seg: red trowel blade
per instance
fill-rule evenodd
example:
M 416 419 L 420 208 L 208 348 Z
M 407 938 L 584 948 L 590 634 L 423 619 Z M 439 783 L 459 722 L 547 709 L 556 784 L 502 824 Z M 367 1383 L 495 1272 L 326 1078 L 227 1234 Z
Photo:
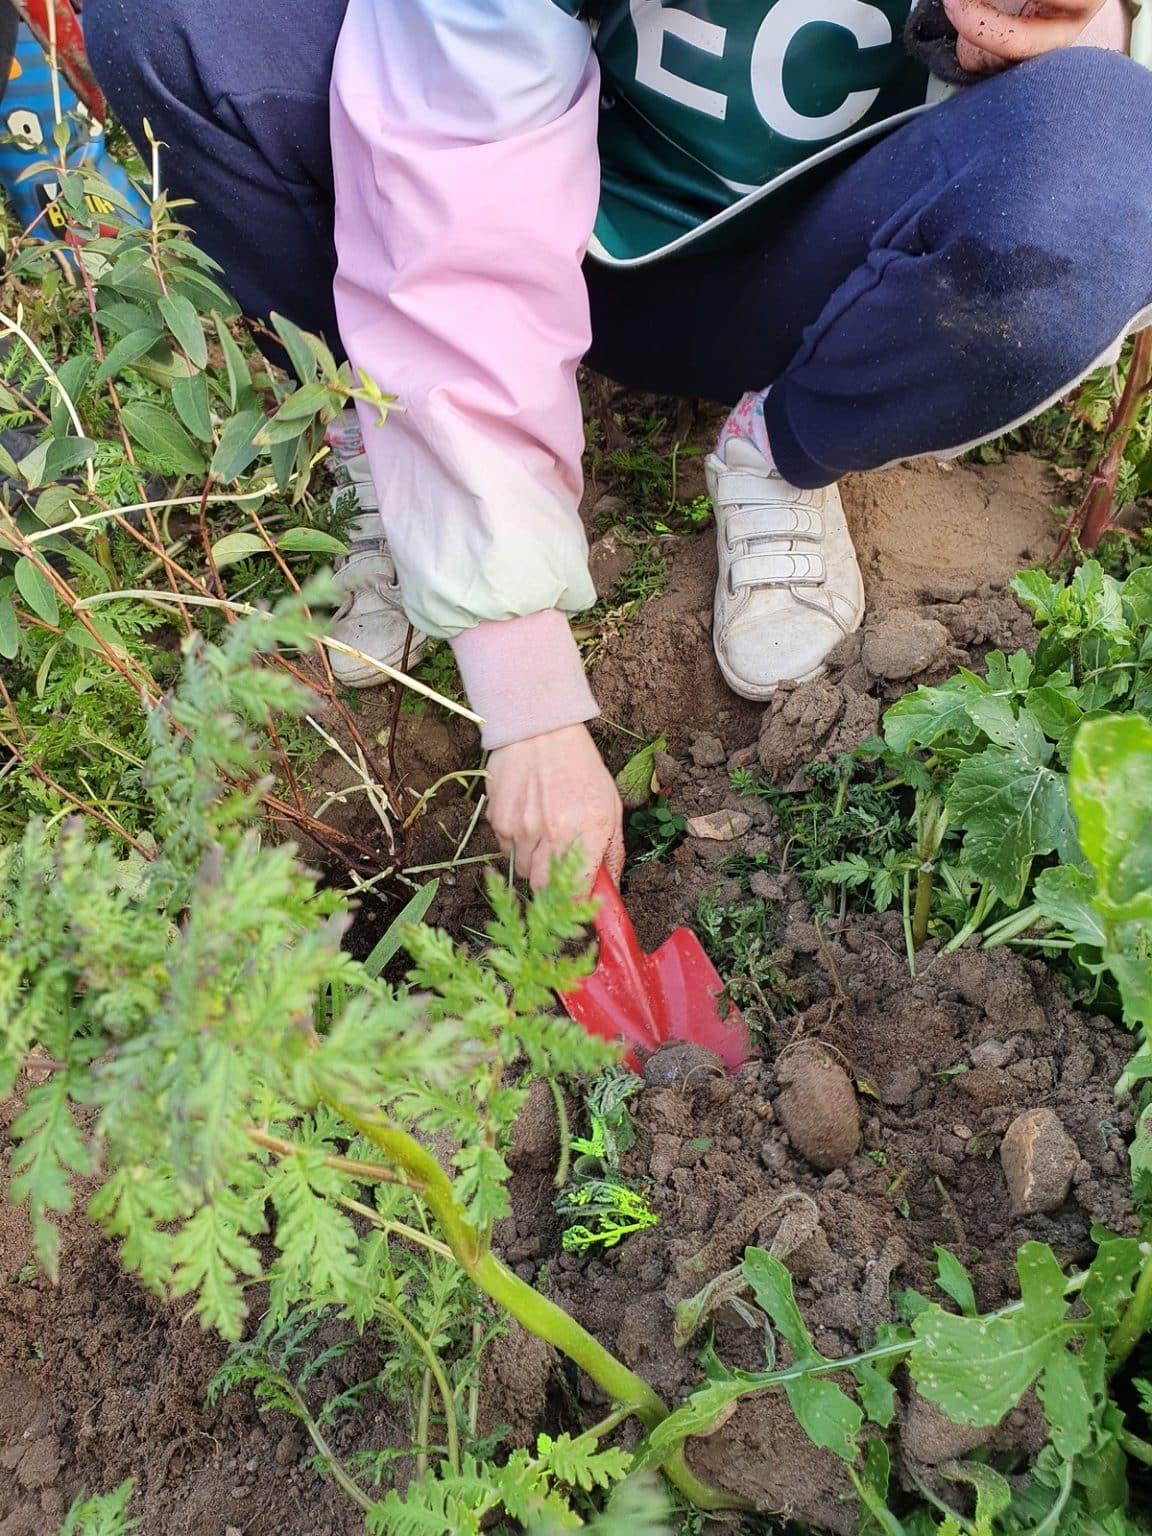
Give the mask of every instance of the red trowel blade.
M 695 935 L 685 928 L 678 929 L 651 955 L 641 949 L 617 888 L 602 869 L 592 891 L 601 903 L 595 921 L 599 942 L 599 957 L 595 971 L 561 999 L 568 1014 L 592 1035 L 610 1039 L 621 1038 L 646 1056 L 669 1040 L 687 1040 L 710 1049 L 732 1070 L 752 1055 L 747 1029 L 737 1009 L 720 1001 L 724 984 Z

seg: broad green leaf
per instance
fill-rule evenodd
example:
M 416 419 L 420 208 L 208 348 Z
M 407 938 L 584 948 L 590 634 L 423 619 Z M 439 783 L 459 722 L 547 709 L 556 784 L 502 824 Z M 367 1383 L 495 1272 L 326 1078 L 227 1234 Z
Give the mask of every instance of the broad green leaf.
M 1059 865 L 1042 870 L 1035 883 L 1033 896 L 1044 917 L 1057 924 L 1077 942 L 1103 948 L 1107 939 L 1094 902 L 1095 881 L 1090 873 L 1070 865 Z
M 96 374 L 94 382 L 99 384 L 116 377 L 120 371 L 148 353 L 163 334 L 158 328 L 148 325 L 137 329 L 124 336 L 109 349 Z
M 170 293 L 184 296 L 198 312 L 204 314 L 217 313 L 234 317 L 240 312 L 236 303 L 222 287 L 203 272 L 194 270 L 186 266 L 179 280 L 168 289 Z
M 46 465 L 51 439 L 38 444 L 19 460 L 18 467 L 19 475 L 30 489 L 34 489 L 44 484 Z
M 1132 609 L 1134 627 L 1146 628 L 1152 624 L 1152 567 L 1144 566 L 1130 573 L 1122 588 L 1122 598 Z M 1152 468 L 1152 458 L 1148 462 Z
M 96 654 L 106 654 L 99 641 L 86 626 L 78 621 L 69 626 L 64 633 L 64 639 L 79 649 Z M 93 630 L 104 640 L 108 648 L 126 658 L 129 654 L 122 638 L 108 621 L 90 613 L 88 617 Z
M 190 300 L 181 293 L 170 293 L 159 301 L 159 308 L 171 332 L 195 368 L 201 370 L 207 366 L 207 343 L 199 313 Z
M 946 736 L 955 736 L 965 745 L 974 742 L 979 732 L 969 713 L 969 703 L 987 691 L 987 685 L 973 674 L 965 672 L 957 675 L 938 687 L 929 688 L 922 685 L 893 704 L 885 713 L 883 724 L 884 739 L 895 752 L 906 752 L 911 746 L 928 746 Z
M 97 448 L 95 441 L 85 437 L 65 436 L 51 440 L 48 444 L 43 467 L 43 480 L 47 484 L 57 481 L 70 470 L 74 469 L 92 458 Z
M 815 1444 L 830 1450 L 849 1463 L 856 1461 L 856 1437 L 864 1420 L 861 1410 L 835 1382 L 823 1376 L 802 1376 L 783 1385 L 798 1421 Z M 791 1347 L 796 1366 L 830 1364 L 815 1348 L 794 1298 L 791 1275 L 783 1264 L 765 1250 L 748 1248 L 742 1268 L 757 1302 Z
M 1056 582 L 1043 571 L 1038 569 L 1032 569 L 1019 573 L 1010 583 L 1011 589 L 1022 603 L 1032 611 L 1039 623 L 1046 624 L 1053 621 L 1056 600 L 1062 589 L 1060 583 Z
M 145 305 L 130 303 L 117 299 L 101 303 L 95 317 L 103 331 L 123 337 L 143 328 L 153 331 L 157 340 L 163 335 L 163 328 L 155 305 Z
M 1121 920 L 1152 918 L 1152 724 L 1138 716 L 1104 718 L 1086 722 L 1078 733 L 1070 770 L 1071 797 L 1079 826 L 1081 846 L 1097 873 L 1097 894 L 1106 914 Z
M 1091 1312 L 1094 1323 L 1107 1332 L 1115 1326 L 1129 1301 L 1142 1264 L 1141 1244 L 1138 1239 L 1101 1235 L 1098 1230 L 1095 1234 L 1098 1244 L 1081 1295 L 1085 1305 Z
M 45 623 L 54 626 L 58 623 L 59 611 L 56 594 L 52 584 L 35 563 L 25 555 L 17 560 L 13 573 L 17 588 L 30 610 Z
M 867 1439 L 859 1472 L 851 1470 L 850 1475 L 860 1503 L 857 1536 L 902 1536 L 906 1536 L 905 1528 L 888 1507 L 888 1492 L 890 1475 L 890 1457 L 887 1445 L 880 1437 L 872 1436 Z
M 647 803 L 653 794 L 654 763 L 655 755 L 667 748 L 667 739 L 662 735 L 643 747 L 630 758 L 616 776 L 616 785 L 625 809 L 634 811 Z
M 212 544 L 213 559 L 219 569 L 249 557 L 270 554 L 269 547 L 266 541 L 256 534 L 240 531 L 226 535 Z
M 171 413 L 152 403 L 141 401 L 131 401 L 123 407 L 122 415 L 125 427 L 133 441 L 146 452 L 161 460 L 166 467 L 182 474 L 197 475 L 204 471 L 204 456 L 191 436 Z
M 332 535 L 322 530 L 303 526 L 288 529 L 276 540 L 277 548 L 284 553 L 315 553 L 341 556 L 347 553 L 347 545 Z
M 308 428 L 297 436 L 280 439 L 271 443 L 269 454 L 270 465 L 277 485 L 281 490 L 287 490 L 294 473 L 303 468 L 299 460 L 308 447 Z
M 245 471 L 259 455 L 259 450 L 254 444 L 254 439 L 265 419 L 263 413 L 257 409 L 249 409 L 238 413 L 226 422 L 220 436 L 219 443 L 211 463 L 211 473 L 223 481 L 230 482 Z
M 1039 1389 L 1060 1455 L 1067 1457 L 1082 1453 L 1091 1442 L 1091 1396 L 1077 1357 L 1069 1352 L 1068 1343 L 1091 1326 L 1084 1319 L 1069 1319 L 1064 1274 L 1048 1246 L 1029 1241 L 1016 1254 L 1021 1290 L 1021 1307 L 989 1317 L 960 1317 L 935 1306 L 917 1317 L 912 1329 L 920 1343 L 908 1364 L 918 1389 L 957 1423 L 995 1426 L 1039 1378 Z
M 1028 690 L 1025 701 L 1026 707 L 1038 726 L 1050 739 L 1057 741 L 1079 724 L 1083 714 L 1070 681 L 1050 679 L 1044 685 Z
M 972 1284 L 964 1267 L 952 1252 L 938 1243 L 935 1247 L 937 1263 L 937 1284 L 957 1305 L 964 1316 L 972 1317 L 978 1313 Z
M 856 1382 L 858 1395 L 866 1417 L 871 1422 L 886 1429 L 896 1417 L 896 1394 L 891 1382 L 871 1363 L 865 1362 L 854 1367 L 852 1373 Z
M 15 659 L 19 652 L 19 638 L 18 623 L 14 606 L 10 597 L 6 595 L 0 598 L 0 656 L 9 660 Z
M 212 426 L 208 385 L 205 374 L 199 373 L 174 381 L 171 392 L 173 405 L 182 422 L 192 435 L 201 441 L 209 444 L 212 440 Z
M 1064 776 L 1014 750 L 993 746 L 960 763 L 945 800 L 952 825 L 966 830 L 965 858 L 973 873 L 1011 908 L 1021 904 L 1032 861 L 1038 855 L 1056 851 L 1061 857 L 1075 859 L 1076 835 Z
M 969 705 L 969 716 L 994 744 L 1017 752 L 1035 764 L 1046 762 L 1049 755 L 1047 742 L 1038 724 L 1027 712 L 1016 713 L 1009 698 L 999 694 L 985 694 L 973 698 Z
M 1012 1489 L 1004 1477 L 993 1468 L 983 1463 L 971 1461 L 949 1461 L 939 1467 L 940 1474 L 952 1481 L 966 1484 L 974 1490 L 976 1503 L 974 1536 L 992 1536 L 995 1520 L 1007 1511 L 1012 1501 Z
M 39 522 L 47 528 L 59 523 L 70 521 L 76 514 L 85 515 L 96 510 L 95 504 L 87 500 L 79 487 L 72 485 L 56 485 L 47 487 L 37 496 L 33 512 Z M 68 557 L 73 566 L 83 562 L 83 552 L 79 552 L 80 558 L 78 563 L 76 546 L 71 544 L 67 550 Z
M 272 423 L 295 423 L 297 432 L 301 422 L 311 419 L 330 402 L 330 391 L 322 382 L 311 382 L 299 386 L 283 400 L 272 418 Z

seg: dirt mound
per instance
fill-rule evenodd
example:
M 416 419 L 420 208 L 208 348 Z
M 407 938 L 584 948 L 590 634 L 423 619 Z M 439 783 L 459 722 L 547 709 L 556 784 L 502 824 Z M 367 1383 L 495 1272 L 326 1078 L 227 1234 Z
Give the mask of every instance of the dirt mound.
M 1067 494 L 1049 468 L 1028 454 L 1016 454 L 995 465 L 920 460 L 867 475 L 846 477 L 841 486 L 846 513 L 863 571 L 869 608 L 876 615 L 921 601 L 929 593 L 946 602 L 960 601 L 989 583 L 1001 583 L 1016 570 L 1046 561 L 1055 547 L 1057 528 L 1051 509 Z
M 829 939 L 810 981 L 825 996 L 772 1032 L 773 1061 L 749 1063 L 733 1078 L 695 1074 L 631 1100 L 637 1140 L 623 1171 L 646 1184 L 661 1223 L 595 1262 L 561 1254 L 552 1258 L 552 1294 L 673 1401 L 702 1379 L 694 1348 L 675 1348 L 671 1329 L 675 1305 L 740 1260 L 747 1243 L 773 1248 L 793 1272 L 797 1296 L 818 1348 L 837 1358 L 874 1342 L 877 1325 L 897 1318 L 892 1292 L 907 1286 L 932 1291 L 933 1244 L 946 1244 L 969 1266 L 979 1303 L 992 1309 L 1015 1296 L 1014 1253 L 1029 1238 L 1048 1242 L 1066 1265 L 1089 1260 L 1093 1221 L 1129 1235 L 1137 1230 L 1123 1163 L 1132 1114 L 1113 1100 L 1111 1087 L 1132 1047 L 1122 1029 L 1072 1008 L 1044 967 L 1006 951 L 921 954 L 919 976 L 909 978 L 898 918 L 851 918 L 842 940 Z M 809 1444 L 780 1394 L 744 1400 L 731 1420 L 690 1450 L 700 1475 L 751 1498 L 761 1512 L 787 1515 L 833 1533 L 856 1531 L 844 1464 Z M 1035 1154 L 1037 1178 L 1051 1176 L 1047 1147 L 1029 1133 L 1027 1115 L 1051 1125 L 1074 1154 L 1053 1209 L 1020 1215 L 999 1154 L 1007 1131 L 1023 1116 L 1025 1129 L 1010 1136 L 1005 1158 L 1017 1183 L 1022 1139 Z M 972 1447 L 972 1431 L 957 1430 L 915 1399 L 904 1403 L 918 1460 L 934 1463 Z M 763 1336 L 726 1308 L 716 1314 L 718 1353 L 731 1366 L 764 1369 Z M 1027 1411 L 998 1430 L 994 1448 L 1027 1448 L 1036 1427 Z
M 0 1532 L 5 1536 L 53 1536 L 77 1492 L 108 1492 L 129 1476 L 138 1480 L 133 1512 L 142 1514 L 144 1536 L 225 1536 L 230 1527 L 251 1536 L 351 1536 L 363 1526 L 343 1494 L 307 1467 L 312 1448 L 293 1423 L 280 1414 L 261 1420 L 247 1391 L 237 1391 L 209 1410 L 205 1405 L 206 1384 L 225 1356 L 224 1346 L 186 1316 L 187 1309 L 162 1306 L 121 1271 L 113 1246 L 79 1220 L 66 1235 L 59 1288 L 35 1275 L 24 1213 L 0 1202 L 0 1383 Z M 7 1139 L 0 1136 L 0 1152 L 7 1158 Z

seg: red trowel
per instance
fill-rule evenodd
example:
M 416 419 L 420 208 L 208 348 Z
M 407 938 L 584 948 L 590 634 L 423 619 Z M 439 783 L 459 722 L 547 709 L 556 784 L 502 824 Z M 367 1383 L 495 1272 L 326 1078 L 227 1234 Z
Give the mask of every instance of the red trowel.
M 678 929 L 651 955 L 642 951 L 618 889 L 602 868 L 592 890 L 600 905 L 595 921 L 599 944 L 597 968 L 561 1000 L 569 1016 L 591 1034 L 608 1039 L 624 1039 L 633 1049 L 628 1065 L 636 1066 L 636 1052 L 642 1059 L 669 1041 L 688 1041 L 708 1048 L 734 1070 L 752 1054 L 747 1028 L 737 1008 L 722 999 L 723 983 L 696 936 L 685 928 Z

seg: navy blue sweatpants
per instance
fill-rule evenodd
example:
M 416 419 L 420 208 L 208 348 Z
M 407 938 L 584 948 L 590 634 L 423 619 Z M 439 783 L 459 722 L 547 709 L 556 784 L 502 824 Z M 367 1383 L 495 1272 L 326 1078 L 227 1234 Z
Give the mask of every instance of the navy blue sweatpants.
M 1036 59 L 966 90 L 804 184 L 742 246 L 623 272 L 588 263 L 594 339 L 589 363 L 626 385 L 724 400 L 771 385 L 766 411 L 773 452 L 784 475 L 801 486 L 814 486 L 903 457 L 958 448 L 1030 415 L 1085 371 L 1152 300 L 1152 72 L 1116 54 L 1082 47 Z M 333 193 L 328 141 L 328 81 L 344 0 L 89 0 L 83 13 L 93 63 L 117 115 L 134 134 L 145 116 L 167 146 L 167 177 L 173 193 L 196 200 L 190 220 L 246 313 L 263 317 L 274 309 L 338 342 L 333 302 Z

